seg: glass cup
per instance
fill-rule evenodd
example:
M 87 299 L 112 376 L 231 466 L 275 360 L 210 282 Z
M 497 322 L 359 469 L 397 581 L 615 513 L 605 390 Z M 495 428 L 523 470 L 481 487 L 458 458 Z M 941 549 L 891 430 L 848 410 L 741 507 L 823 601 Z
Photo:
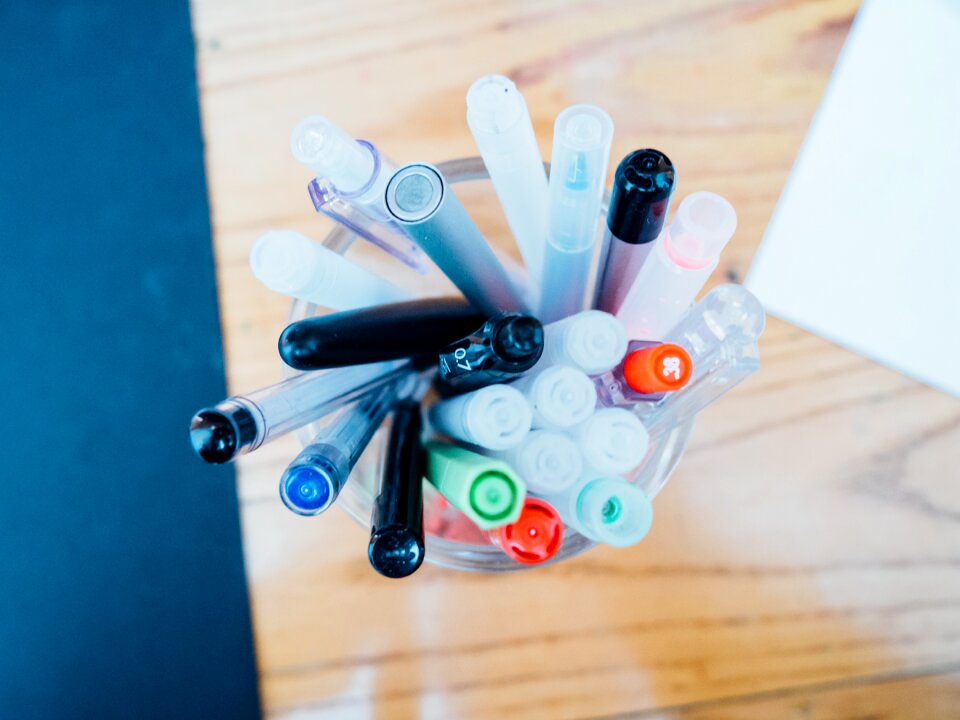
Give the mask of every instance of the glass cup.
M 426 536 L 426 561 L 446 568 L 469 571 L 508 572 L 539 567 L 517 562 L 503 553 L 486 532 L 480 530 L 466 517 L 447 503 L 431 484 L 424 482 L 424 521 Z M 459 185 L 457 195 L 468 208 L 480 228 L 495 247 L 502 238 L 508 247 L 513 241 L 499 212 L 499 205 L 482 159 L 475 157 L 442 162 L 436 165 L 449 183 Z M 378 493 L 384 458 L 387 422 L 375 436 L 355 467 L 336 504 L 364 528 L 369 528 L 374 499 Z M 653 498 L 665 484 L 676 467 L 687 445 L 693 426 L 692 420 L 661 432 L 650 439 L 650 447 L 643 462 L 628 478 Z M 595 544 L 567 526 L 561 548 L 547 564 L 559 562 L 583 553 Z M 356 237 L 350 230 L 338 224 L 322 242 L 325 246 L 339 253 L 348 253 Z M 289 318 L 291 322 L 315 315 L 317 308 L 311 303 L 295 300 L 292 305 Z M 300 442 L 306 445 L 316 436 L 323 424 L 323 420 L 302 428 L 297 434 Z M 431 393 L 423 403 L 427 405 L 436 399 Z M 606 217 L 606 197 L 600 213 Z M 284 365 L 285 374 L 293 372 Z

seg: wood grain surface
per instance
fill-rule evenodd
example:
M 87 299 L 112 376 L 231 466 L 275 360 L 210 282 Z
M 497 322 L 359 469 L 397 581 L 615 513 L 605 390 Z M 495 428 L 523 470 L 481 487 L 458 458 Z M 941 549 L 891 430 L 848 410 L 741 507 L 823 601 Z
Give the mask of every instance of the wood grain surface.
M 288 718 L 801 718 L 957 718 L 960 706 L 960 402 L 771 317 L 761 343 L 762 371 L 702 415 L 687 455 L 657 503 L 651 536 L 632 549 L 601 548 L 561 565 L 508 576 L 462 574 L 428 566 L 408 581 L 390 581 L 373 574 L 364 557 L 368 533 L 337 512 L 306 520 L 284 510 L 275 494 L 278 475 L 296 449 L 291 439 L 271 444 L 238 463 L 243 525 L 264 704 L 269 716 Z M 606 107 L 616 124 L 612 163 L 637 146 L 663 148 L 680 168 L 679 196 L 705 188 L 728 196 L 739 212 L 740 226 L 712 282 L 742 278 L 755 251 L 858 6 L 854 1 L 680 0 L 665 2 L 446 0 L 319 2 L 315 0 L 194 0 L 201 94 L 229 384 L 233 391 L 251 390 L 279 379 L 276 337 L 286 322 L 287 301 L 258 285 L 247 267 L 247 252 L 262 230 L 285 226 L 320 239 L 330 227 L 313 212 L 304 189 L 310 175 L 288 154 L 289 131 L 304 114 L 325 113 L 356 136 L 372 138 L 398 162 L 445 159 L 476 154 L 465 120 L 464 94 L 471 81 L 487 71 L 509 74 L 525 93 L 545 157 L 549 155 L 554 116 L 569 103 L 588 102 Z M 516 257 L 495 203 L 470 203 L 482 226 Z M 359 248 L 359 261 L 414 288 L 418 281 L 384 254 Z

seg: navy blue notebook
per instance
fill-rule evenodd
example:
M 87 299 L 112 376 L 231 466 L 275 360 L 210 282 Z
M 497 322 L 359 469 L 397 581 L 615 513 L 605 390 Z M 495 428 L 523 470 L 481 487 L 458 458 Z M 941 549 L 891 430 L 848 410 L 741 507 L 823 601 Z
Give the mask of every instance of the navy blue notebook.
M 122 0 L 44 0 L 40 2 L 0 2 L 0 482 L 0 718 L 252 718 L 260 715 L 233 471 L 204 465 L 192 454 L 186 434 L 193 411 L 225 395 L 220 336 L 188 3 Z

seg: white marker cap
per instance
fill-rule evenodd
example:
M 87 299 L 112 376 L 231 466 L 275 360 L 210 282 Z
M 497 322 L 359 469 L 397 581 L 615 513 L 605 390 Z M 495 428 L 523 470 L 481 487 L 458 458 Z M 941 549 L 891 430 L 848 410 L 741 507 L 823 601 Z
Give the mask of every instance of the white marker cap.
M 621 408 L 607 408 L 598 411 L 578 429 L 578 437 L 581 451 L 588 467 L 601 474 L 618 474 L 628 472 L 640 464 L 646 454 L 649 443 L 649 434 L 638 418 L 630 412 Z
M 644 538 L 652 525 L 653 511 L 651 501 L 642 490 L 619 477 L 603 477 L 586 482 L 575 501 L 576 526 L 579 531 L 593 541 L 617 547 L 625 547 L 635 544 Z
M 341 193 L 355 193 L 371 181 L 375 164 L 374 158 L 369 149 L 360 144 L 324 116 L 314 115 L 303 118 L 291 133 L 290 145 L 293 156 L 322 178 L 329 180 Z
M 583 471 L 583 459 L 577 444 L 569 437 L 563 434 L 546 430 L 533 430 L 519 446 L 496 455 L 509 464 L 525 482 L 529 491 L 539 495 L 547 495 L 564 491 L 579 480 Z
M 588 310 L 544 326 L 545 346 L 540 365 L 572 364 L 589 375 L 599 375 L 616 366 L 624 357 L 628 343 L 627 333 L 622 324 L 611 314 L 597 310 Z
M 585 421 L 593 414 L 597 401 L 596 386 L 585 373 L 567 365 L 555 365 L 518 379 L 512 386 L 524 394 L 533 409 L 533 426 L 539 428 L 559 429 L 572 427 Z
M 430 408 L 430 421 L 437 430 L 458 440 L 492 450 L 506 450 L 521 443 L 530 431 L 532 417 L 532 411 L 526 399 L 518 390 L 506 385 L 492 385 L 455 397 L 436 404 Z
M 664 248 L 672 261 L 684 269 L 697 270 L 715 265 L 723 249 L 732 237 L 737 227 L 737 216 L 732 204 L 719 195 L 711 192 L 697 192 L 683 198 L 663 238 Z

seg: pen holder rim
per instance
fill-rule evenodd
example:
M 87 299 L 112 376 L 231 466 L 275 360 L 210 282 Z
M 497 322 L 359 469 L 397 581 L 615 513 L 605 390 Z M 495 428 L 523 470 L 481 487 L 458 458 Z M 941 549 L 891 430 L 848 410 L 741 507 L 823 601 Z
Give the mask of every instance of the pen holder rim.
M 496 544 L 477 544 L 461 542 L 426 532 L 426 562 L 449 569 L 480 572 L 513 572 L 551 565 L 581 554 L 595 546 L 594 542 L 567 526 L 562 546 L 550 560 L 534 565 L 520 563 L 510 558 Z M 652 438 L 650 448 L 641 466 L 627 476 L 629 480 L 643 489 L 652 500 L 668 481 L 685 452 L 695 421 L 691 419 Z M 368 486 L 354 478 L 371 460 L 371 451 L 376 453 L 376 464 L 382 469 L 385 446 L 383 431 L 374 436 L 335 504 L 362 527 L 368 528 L 375 495 Z M 450 185 L 472 181 L 489 181 L 489 175 L 481 157 L 475 156 L 443 161 L 435 165 Z M 346 253 L 356 239 L 356 235 L 345 226 L 337 225 L 321 242 L 325 247 L 340 254 Z M 313 315 L 317 305 L 301 300 L 293 300 L 288 317 L 290 323 Z M 296 432 L 298 440 L 305 447 L 316 434 L 318 424 L 314 423 Z M 424 482 L 424 506 L 443 500 L 429 483 Z M 601 217 L 606 215 L 609 191 L 605 191 Z M 297 373 L 283 364 L 283 377 Z M 545 168 L 549 174 L 549 163 L 544 163 Z M 429 527 L 425 511 L 425 528 Z

